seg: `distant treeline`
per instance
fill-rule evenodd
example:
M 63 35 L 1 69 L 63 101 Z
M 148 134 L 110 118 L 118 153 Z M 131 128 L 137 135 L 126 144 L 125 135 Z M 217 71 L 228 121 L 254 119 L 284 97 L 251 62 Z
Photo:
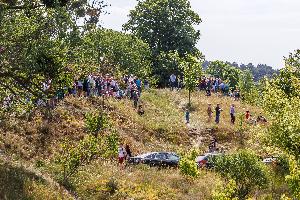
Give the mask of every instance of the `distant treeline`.
M 260 80 L 265 76 L 269 78 L 273 77 L 274 74 L 278 74 L 279 72 L 280 71 L 272 68 L 272 67 L 265 64 L 259 64 L 256 66 L 255 67 L 252 63 L 246 64 L 239 64 L 235 62 L 230 62 L 226 61 L 226 64 L 228 64 L 236 68 L 243 70 L 250 70 L 253 75 L 253 78 L 255 82 L 259 81 Z M 208 67 L 211 61 L 205 61 L 203 64 L 203 68 L 205 71 Z

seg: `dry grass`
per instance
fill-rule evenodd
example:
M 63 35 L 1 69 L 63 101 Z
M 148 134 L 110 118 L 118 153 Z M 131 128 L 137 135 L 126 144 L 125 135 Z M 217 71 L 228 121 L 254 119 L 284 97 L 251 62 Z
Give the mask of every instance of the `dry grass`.
M 236 111 L 242 113 L 249 109 L 255 117 L 259 113 L 260 109 L 237 102 L 230 98 L 213 96 L 207 97 L 203 92 L 196 92 L 192 94 L 192 103 L 194 110 L 191 114 L 191 124 L 187 126 L 184 120 L 184 108 L 187 103 L 187 91 L 173 91 L 165 90 L 151 90 L 143 93 L 141 100 L 146 114 L 140 117 L 134 108 L 131 101 L 126 99 L 120 100 L 106 99 L 105 109 L 110 119 L 111 125 L 120 135 L 122 142 L 130 144 L 134 154 L 150 151 L 176 151 L 180 149 L 186 150 L 196 146 L 205 151 L 212 135 L 216 135 L 219 143 L 230 151 L 235 151 L 239 146 L 237 135 L 238 125 L 232 126 L 230 122 L 229 107 L 233 102 L 236 106 Z M 214 173 L 202 172 L 199 180 L 193 181 L 184 178 L 177 169 L 160 170 L 141 166 L 130 167 L 123 171 L 113 162 L 106 162 L 98 160 L 86 166 L 81 167 L 79 172 L 72 181 L 75 190 L 82 199 L 190 199 L 210 199 L 210 194 L 219 178 Z M 51 112 L 51 116 L 40 110 L 36 111 L 30 121 L 12 118 L 6 121 L 6 125 L 0 127 L 0 132 L 5 133 L 0 135 L 0 148 L 6 152 L 21 160 L 28 160 L 33 164 L 40 160 L 47 164 L 43 170 L 57 177 L 57 168 L 52 162 L 54 157 L 59 153 L 61 143 L 66 140 L 76 144 L 86 133 L 84 125 L 84 117 L 85 113 L 101 108 L 101 98 L 81 99 L 69 97 Z M 214 122 L 208 123 L 206 112 L 208 102 L 212 104 L 214 108 L 218 102 L 224 110 L 221 115 L 221 122 L 217 127 Z M 31 196 L 41 196 L 51 194 L 52 189 L 39 182 L 32 182 L 26 187 L 35 192 Z M 251 126 L 246 126 L 246 131 L 251 129 L 246 140 L 247 147 L 258 149 L 260 144 L 255 141 L 255 128 Z M 108 184 L 116 185 L 119 190 L 110 194 Z M 57 193 L 57 200 L 61 197 Z
M 183 200 L 188 199 L 190 200 L 209 199 L 211 194 L 211 190 L 215 185 L 218 179 L 213 173 L 202 171 L 199 179 L 193 180 L 188 179 L 182 176 L 177 169 L 166 169 L 150 168 L 144 165 L 127 167 L 124 171 L 118 167 L 115 167 L 117 163 L 97 161 L 85 167 L 85 170 L 80 172 L 76 178 L 74 178 L 75 187 L 77 188 L 78 195 L 87 199 L 142 199 L 140 200 L 168 199 L 172 200 L 179 199 Z M 116 190 L 112 192 L 111 185 L 115 186 Z

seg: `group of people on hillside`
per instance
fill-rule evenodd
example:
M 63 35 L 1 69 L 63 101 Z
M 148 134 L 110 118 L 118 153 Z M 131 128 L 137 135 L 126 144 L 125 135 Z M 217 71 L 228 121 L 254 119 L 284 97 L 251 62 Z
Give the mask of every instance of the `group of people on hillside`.
M 251 124 L 255 124 L 258 122 L 263 122 L 263 123 L 267 122 L 266 118 L 260 113 L 256 120 L 251 115 L 249 110 L 248 109 L 245 113 L 245 119 L 247 123 Z M 236 118 L 236 113 L 235 106 L 233 103 L 230 107 L 229 111 L 231 124 L 235 124 Z M 215 116 L 215 123 L 218 124 L 220 123 L 220 118 L 222 110 L 223 111 L 220 106 L 220 104 L 216 104 L 218 105 L 215 107 L 216 118 Z M 208 122 L 211 122 L 213 110 L 212 109 L 211 104 L 208 104 L 207 112 L 208 118 Z
M 218 124 L 220 123 L 221 111 L 222 113 L 223 109 L 221 109 L 220 104 L 217 104 L 215 108 L 213 109 L 211 104 L 209 103 L 206 111 L 207 111 L 208 120 L 206 121 L 211 122 L 212 120 L 213 114 L 215 111 L 215 123 Z M 265 117 L 260 113 L 256 120 L 254 119 L 250 113 L 250 112 L 248 109 L 245 113 L 245 119 L 247 123 L 256 125 L 255 124 L 260 122 L 262 123 L 266 123 L 267 121 Z M 234 125 L 236 120 L 236 113 L 235 106 L 233 103 L 230 107 L 229 111 L 230 115 L 231 123 L 232 124 Z M 190 122 L 190 113 L 189 109 L 186 109 L 185 112 L 185 116 L 186 124 L 189 124 Z
M 219 92 L 224 95 L 232 97 L 236 100 L 239 100 L 240 96 L 240 91 L 236 89 L 230 89 L 229 85 L 220 78 L 202 76 L 199 80 L 198 89 L 201 90 L 206 91 L 206 95 L 210 97 L 212 93 L 217 93 Z M 169 79 L 169 83 L 171 90 L 183 88 L 183 80 L 182 76 L 177 77 L 175 74 L 171 74 Z
M 58 101 L 62 100 L 66 96 L 71 95 L 81 97 L 91 97 L 98 96 L 113 97 L 117 99 L 121 99 L 127 97 L 133 101 L 133 106 L 138 110 L 139 114 L 143 114 L 144 112 L 141 105 L 138 106 L 139 99 L 141 95 L 142 91 L 142 86 L 144 86 L 144 89 L 149 89 L 149 82 L 146 80 L 144 80 L 143 84 L 141 79 L 133 75 L 128 75 L 124 76 L 122 80 L 118 81 L 112 76 L 108 74 L 104 76 L 95 74 L 92 74 L 80 79 L 75 80 L 72 87 L 63 87 L 57 91 L 55 96 L 49 100 L 50 107 L 55 107 Z M 45 91 L 51 87 L 51 82 L 48 82 L 43 85 Z

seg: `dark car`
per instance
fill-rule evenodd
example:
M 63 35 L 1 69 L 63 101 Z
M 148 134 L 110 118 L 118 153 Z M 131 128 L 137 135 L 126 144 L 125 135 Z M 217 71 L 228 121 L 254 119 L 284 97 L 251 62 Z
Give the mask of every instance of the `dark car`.
M 206 153 L 206 154 L 199 156 L 195 159 L 196 162 L 198 167 L 200 168 L 205 167 L 209 169 L 213 168 L 214 167 L 214 163 L 213 162 L 216 157 L 219 156 L 223 155 L 224 154 L 216 153 Z
M 129 161 L 127 162 L 134 164 L 141 164 L 139 163 L 146 164 L 152 166 L 159 166 L 174 167 L 178 166 L 178 165 L 180 158 L 177 154 L 170 152 L 150 152 L 152 153 L 148 153 L 144 154 L 129 158 Z

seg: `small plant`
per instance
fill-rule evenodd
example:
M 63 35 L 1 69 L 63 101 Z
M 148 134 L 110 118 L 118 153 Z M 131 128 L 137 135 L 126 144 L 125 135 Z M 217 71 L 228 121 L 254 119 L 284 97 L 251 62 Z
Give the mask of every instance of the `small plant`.
M 62 144 L 63 153 L 60 156 L 57 161 L 58 163 L 62 165 L 63 169 L 63 181 L 66 182 L 68 178 L 77 172 L 79 167 L 88 163 L 94 158 L 98 155 L 101 154 L 102 143 L 101 139 L 95 137 L 95 136 L 91 135 L 87 135 L 85 138 L 80 141 L 78 145 L 74 146 L 66 143 Z
M 115 132 L 117 131 L 112 131 L 112 133 L 106 136 L 106 148 L 107 146 L 106 150 L 105 155 L 107 157 L 113 157 L 117 155 L 118 149 L 119 137 L 117 133 Z
M 237 199 L 239 198 L 235 197 L 236 189 L 236 183 L 235 181 L 231 179 L 226 185 L 225 188 L 223 185 L 219 186 L 215 191 L 214 189 L 212 196 L 212 200 L 239 200 Z
M 197 167 L 197 165 L 195 161 L 196 156 L 199 155 L 197 151 L 194 149 L 190 151 L 189 152 L 182 155 L 179 164 L 179 168 L 182 174 L 190 178 L 197 178 L 199 175 L 199 171 Z
M 95 112 L 88 112 L 90 113 L 86 113 L 85 117 L 85 121 L 86 127 L 88 131 L 89 132 L 95 136 L 97 136 L 99 132 L 103 130 L 108 127 L 108 118 L 106 114 L 102 112 L 101 113 Z
M 35 165 L 37 168 L 40 168 L 45 166 L 45 164 L 43 160 L 36 160 Z

